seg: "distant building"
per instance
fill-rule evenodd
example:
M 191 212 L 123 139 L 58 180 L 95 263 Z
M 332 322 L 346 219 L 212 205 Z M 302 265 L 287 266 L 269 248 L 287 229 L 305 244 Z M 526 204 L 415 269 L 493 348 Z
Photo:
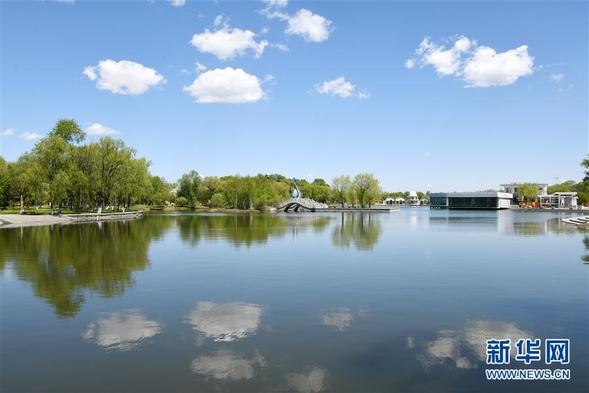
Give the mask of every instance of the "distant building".
M 501 188 L 502 187 L 504 192 L 513 194 L 517 194 L 519 187 L 520 186 L 526 184 L 533 184 L 537 186 L 537 195 L 546 195 L 548 194 L 547 190 L 548 186 L 548 184 L 540 183 L 510 183 L 508 184 L 501 184 Z
M 578 198 L 576 192 L 555 192 L 554 194 L 546 195 L 540 195 L 539 197 L 540 205 L 544 207 L 561 208 L 576 208 L 578 205 Z
M 389 197 L 384 200 L 384 204 L 391 205 L 403 204 L 405 203 L 405 199 L 401 197 L 394 198 L 390 197 Z
M 499 192 L 457 192 L 453 193 L 430 193 L 430 208 L 447 209 L 460 209 L 493 210 L 506 209 L 510 207 L 513 195 L 511 193 Z
M 411 205 L 419 205 L 420 201 L 418 195 L 416 191 L 410 191 L 407 199 L 407 203 Z
M 519 188 L 522 185 L 528 184 L 532 184 L 536 185 L 537 189 L 537 197 L 548 195 L 547 187 L 548 189 L 548 184 L 540 183 L 510 183 L 508 184 L 500 184 L 504 192 L 513 194 L 512 200 L 512 204 L 517 205 L 518 201 L 517 200 L 517 196 Z

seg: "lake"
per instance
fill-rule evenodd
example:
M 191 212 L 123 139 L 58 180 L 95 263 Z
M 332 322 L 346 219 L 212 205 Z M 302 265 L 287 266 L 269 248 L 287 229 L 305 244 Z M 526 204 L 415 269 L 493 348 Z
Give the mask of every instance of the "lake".
M 142 220 L 0 230 L 1 312 L 1 391 L 6 392 L 429 392 L 588 392 L 589 304 L 589 233 L 561 222 L 562 214 L 509 211 L 431 211 L 427 208 L 402 208 L 400 212 L 262 215 L 182 214 L 146 215 Z M 569 338 L 571 342 L 571 381 L 497 382 L 485 380 L 485 343 L 487 338 L 528 338 Z

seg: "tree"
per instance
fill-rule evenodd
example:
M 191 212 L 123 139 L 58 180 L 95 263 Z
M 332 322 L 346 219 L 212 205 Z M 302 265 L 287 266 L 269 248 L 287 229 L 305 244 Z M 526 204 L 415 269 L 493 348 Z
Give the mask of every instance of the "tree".
M 201 182 L 201 178 L 197 171 L 191 170 L 191 171 L 183 175 L 179 181 L 177 196 L 186 198 L 187 204 L 190 209 L 194 209 L 197 205 L 198 199 L 198 195 L 200 190 Z
M 9 204 L 10 198 L 9 192 L 10 188 L 10 180 L 9 167 L 7 163 L 4 158 L 0 157 L 0 208 L 5 208 Z
M 213 194 L 208 203 L 210 207 L 212 207 L 221 208 L 226 207 L 227 203 L 224 194 L 223 194 L 219 192 L 214 194 Z
M 53 214 L 53 210 L 55 205 L 61 202 L 66 195 L 69 181 L 68 175 L 71 163 L 71 147 L 66 140 L 57 135 L 51 135 L 38 142 L 34 149 L 33 153 L 40 166 L 42 179 L 47 185 L 48 195 L 50 207 L 50 213 Z
M 581 165 L 585 170 L 585 175 L 582 182 L 589 183 L 589 158 L 585 158 L 581 163 Z
M 353 189 L 356 196 L 357 200 L 362 207 L 369 206 L 377 199 L 381 192 L 379 183 L 377 179 L 371 174 L 367 173 L 362 173 L 355 176 L 353 183 Z
M 171 188 L 164 178 L 157 176 L 150 176 L 150 181 L 151 185 L 150 194 L 148 197 L 153 204 L 162 205 L 170 199 L 170 192 Z
M 319 202 L 326 203 L 330 199 L 331 189 L 329 185 L 323 179 L 317 178 L 310 184 L 310 197 L 315 200 Z
M 81 143 L 85 138 L 86 134 L 81 129 L 75 120 L 71 119 L 59 119 L 49 135 L 50 136 L 55 136 L 59 137 L 63 139 L 68 143 Z
M 564 182 L 548 186 L 548 194 L 552 194 L 556 192 L 570 192 L 575 191 L 576 186 L 576 182 L 572 180 L 569 180 Z
M 124 180 L 132 180 L 124 176 L 126 166 L 130 165 L 132 159 L 135 153 L 133 149 L 126 147 L 123 141 L 107 137 L 101 138 L 96 147 L 98 176 L 98 185 L 100 206 L 104 208 L 108 204 L 118 204 L 115 198 L 118 192 L 124 185 Z M 128 171 L 126 175 L 135 174 L 134 171 Z
M 531 183 L 523 183 L 518 185 L 517 194 L 516 194 L 519 201 L 527 202 L 532 201 L 536 199 L 537 195 L 538 185 Z
M 343 208 L 346 202 L 348 202 L 350 198 L 350 194 L 352 190 L 352 182 L 349 176 L 342 175 L 342 176 L 335 177 L 332 181 L 332 187 L 335 200 L 339 202 Z

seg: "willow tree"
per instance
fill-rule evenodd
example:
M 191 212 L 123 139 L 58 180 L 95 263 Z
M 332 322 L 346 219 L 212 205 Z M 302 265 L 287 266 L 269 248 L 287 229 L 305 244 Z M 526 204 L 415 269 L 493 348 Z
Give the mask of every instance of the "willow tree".
M 352 182 L 349 176 L 342 175 L 342 176 L 335 177 L 332 181 L 332 188 L 335 199 L 337 201 L 344 207 L 346 202 L 348 202 L 350 198 L 350 194 L 352 190 Z
M 41 170 L 40 174 L 47 185 L 48 197 L 51 215 L 53 214 L 54 206 L 61 203 L 66 196 L 70 181 L 70 171 L 72 163 L 72 146 L 64 139 L 58 135 L 53 134 L 47 137 L 38 142 L 34 149 L 33 153 L 40 166 Z
M 538 186 L 533 183 L 524 183 L 519 185 L 516 194 L 519 201 L 529 202 L 535 200 L 537 196 Z
M 366 206 L 370 207 L 372 203 L 378 199 L 381 193 L 381 189 L 378 181 L 372 174 L 366 173 L 360 173 L 355 176 L 353 183 L 353 190 L 356 195 L 357 200 L 363 208 Z

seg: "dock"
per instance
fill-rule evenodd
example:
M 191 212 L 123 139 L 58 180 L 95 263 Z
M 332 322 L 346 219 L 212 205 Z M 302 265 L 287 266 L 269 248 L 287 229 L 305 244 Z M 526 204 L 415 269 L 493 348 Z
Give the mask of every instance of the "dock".
M 63 225 L 86 222 L 97 222 L 119 220 L 134 219 L 142 216 L 142 211 L 135 211 L 131 212 L 118 212 L 94 213 L 67 214 L 61 215 L 28 215 L 10 214 L 0 215 L 0 229 L 7 228 L 13 228 L 35 226 L 58 225 Z
M 568 224 L 571 224 L 579 226 L 589 226 L 589 216 L 578 216 L 576 217 L 571 217 L 562 219 L 562 221 Z

